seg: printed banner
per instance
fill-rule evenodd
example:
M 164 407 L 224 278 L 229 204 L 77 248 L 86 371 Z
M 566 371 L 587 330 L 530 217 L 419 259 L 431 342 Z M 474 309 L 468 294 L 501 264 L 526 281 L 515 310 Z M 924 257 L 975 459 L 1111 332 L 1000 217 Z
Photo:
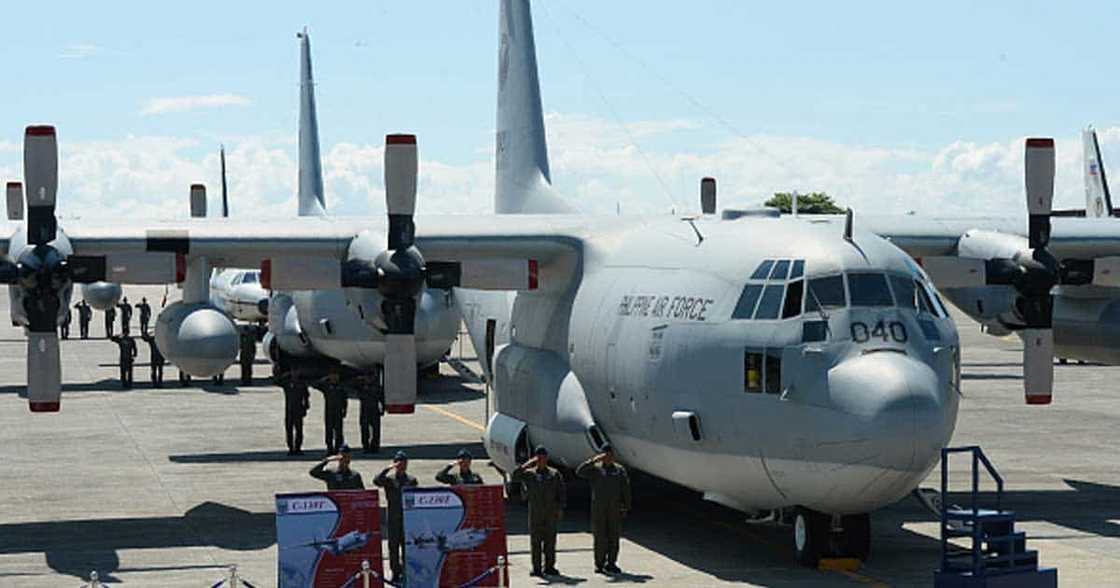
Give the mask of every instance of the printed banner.
M 405 555 L 409 588 L 458 588 L 468 586 L 499 586 L 499 575 L 495 569 L 499 556 L 505 557 L 507 553 L 503 490 L 501 486 L 453 486 L 438 488 L 411 488 L 404 491 L 404 517 Z
M 276 495 L 276 514 L 278 557 L 278 587 L 283 588 L 339 588 L 345 584 L 359 571 L 363 560 L 368 560 L 372 569 L 381 577 L 382 567 L 379 496 L 377 489 L 360 491 L 339 491 Z M 383 583 L 376 581 L 370 585 L 381 587 Z

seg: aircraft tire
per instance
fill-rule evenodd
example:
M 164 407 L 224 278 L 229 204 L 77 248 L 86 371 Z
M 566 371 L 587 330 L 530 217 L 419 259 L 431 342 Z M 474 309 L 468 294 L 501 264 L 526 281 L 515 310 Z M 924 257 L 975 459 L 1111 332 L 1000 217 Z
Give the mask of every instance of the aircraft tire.
M 829 545 L 830 516 L 802 507 L 798 507 L 794 517 L 793 528 L 795 555 L 799 564 L 809 567 L 817 567 L 821 557 Z
M 840 543 L 843 550 L 842 556 L 858 559 L 862 562 L 866 561 L 870 553 L 871 541 L 871 531 L 870 514 L 849 515 L 842 517 L 841 524 L 843 528 L 842 538 Z

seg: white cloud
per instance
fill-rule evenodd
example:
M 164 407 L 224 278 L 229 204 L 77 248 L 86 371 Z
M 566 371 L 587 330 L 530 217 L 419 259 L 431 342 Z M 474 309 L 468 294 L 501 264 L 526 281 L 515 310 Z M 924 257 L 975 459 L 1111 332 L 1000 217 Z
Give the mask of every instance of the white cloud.
M 216 108 L 231 106 L 247 106 L 251 104 L 250 99 L 244 96 L 233 94 L 226 93 L 222 94 L 151 98 L 142 106 L 141 114 L 148 115 L 184 112 L 201 109 Z
M 721 207 L 740 203 L 759 204 L 776 190 L 825 191 L 857 211 L 966 214 L 989 213 L 1024 214 L 1023 179 L 1023 136 L 984 144 L 961 139 L 938 148 L 882 145 L 847 145 L 812 138 L 766 135 L 739 137 L 682 151 L 673 133 L 699 133 L 697 124 L 686 121 L 653 121 L 634 123 L 623 130 L 616 124 L 580 115 L 548 114 L 552 176 L 558 192 L 573 199 L 584 211 L 611 214 L 619 204 L 626 214 L 697 209 L 699 179 L 707 174 L 718 178 Z M 131 136 L 107 141 L 62 143 L 60 167 L 60 213 L 102 218 L 186 217 L 189 184 L 201 181 L 209 186 L 212 210 L 219 209 L 217 148 L 195 139 Z M 236 216 L 251 214 L 256 218 L 282 218 L 294 214 L 297 177 L 296 141 L 290 132 L 226 138 L 231 212 Z M 462 165 L 422 158 L 418 208 L 419 213 L 483 213 L 492 210 L 494 165 L 492 141 L 463 149 L 478 156 Z M 384 214 L 381 144 L 337 143 L 323 148 L 325 194 L 329 211 L 337 215 Z M 1079 136 L 1072 134 L 1057 141 L 1056 207 L 1070 208 L 1084 206 Z M 17 179 L 22 163 L 18 146 L 0 142 L 0 180 Z M 1120 126 L 1099 131 L 1106 162 L 1120 170 Z M 636 137 L 643 149 L 630 144 Z
M 83 59 L 95 56 L 106 52 L 103 47 L 86 42 L 69 45 L 63 48 L 57 57 L 65 59 Z

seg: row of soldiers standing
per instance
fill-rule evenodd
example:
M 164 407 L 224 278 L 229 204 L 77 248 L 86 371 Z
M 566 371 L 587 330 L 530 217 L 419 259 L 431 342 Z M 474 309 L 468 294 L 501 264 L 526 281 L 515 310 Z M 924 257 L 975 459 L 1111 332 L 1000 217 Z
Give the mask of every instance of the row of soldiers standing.
M 631 508 L 631 489 L 627 470 L 615 461 L 613 449 L 608 445 L 601 452 L 582 463 L 575 471 L 576 475 L 588 481 L 591 491 L 591 528 L 594 540 L 595 573 L 606 574 L 622 573 L 617 564 L 623 520 Z M 546 448 L 537 446 L 533 458 L 515 469 L 511 476 L 512 480 L 523 485 L 528 505 L 528 523 L 533 577 L 560 576 L 556 565 L 556 541 L 567 498 L 565 482 L 561 473 L 548 465 L 549 455 Z M 404 563 L 403 490 L 418 485 L 418 480 L 407 472 L 408 456 L 401 450 L 394 455 L 392 463 L 375 477 L 374 484 L 385 491 L 387 503 L 386 533 L 389 547 L 389 561 L 394 583 L 403 581 Z M 328 490 L 364 489 L 361 475 L 350 468 L 350 448 L 343 443 L 337 455 L 327 457 L 312 468 L 309 475 L 326 482 Z M 438 482 L 450 485 L 484 485 L 483 478 L 471 469 L 472 455 L 464 448 L 458 454 L 455 461 L 443 467 L 434 477 Z M 333 471 L 325 469 L 332 462 L 339 464 Z
M 130 304 L 128 298 L 124 297 L 117 305 L 108 307 L 104 312 L 106 338 L 112 339 L 114 335 L 116 319 L 119 308 L 120 322 L 120 331 L 122 335 L 129 336 L 131 329 L 131 320 L 134 307 L 138 314 L 141 337 L 146 339 L 149 335 L 149 326 L 152 315 L 152 309 L 146 298 L 142 297 L 141 302 L 134 305 Z M 80 338 L 89 339 L 89 326 L 93 317 L 93 308 L 82 299 L 74 307 L 78 312 Z M 71 322 L 70 313 L 66 313 L 60 326 L 60 334 L 63 339 L 69 338 L 69 329 Z

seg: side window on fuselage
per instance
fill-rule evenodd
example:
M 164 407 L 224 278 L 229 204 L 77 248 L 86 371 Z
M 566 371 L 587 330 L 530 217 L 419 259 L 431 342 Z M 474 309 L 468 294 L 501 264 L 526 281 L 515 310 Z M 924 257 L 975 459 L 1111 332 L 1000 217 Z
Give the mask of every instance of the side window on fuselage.
M 748 393 L 756 393 L 779 394 L 781 390 L 781 349 L 767 349 L 747 348 L 744 354 L 744 391 Z

